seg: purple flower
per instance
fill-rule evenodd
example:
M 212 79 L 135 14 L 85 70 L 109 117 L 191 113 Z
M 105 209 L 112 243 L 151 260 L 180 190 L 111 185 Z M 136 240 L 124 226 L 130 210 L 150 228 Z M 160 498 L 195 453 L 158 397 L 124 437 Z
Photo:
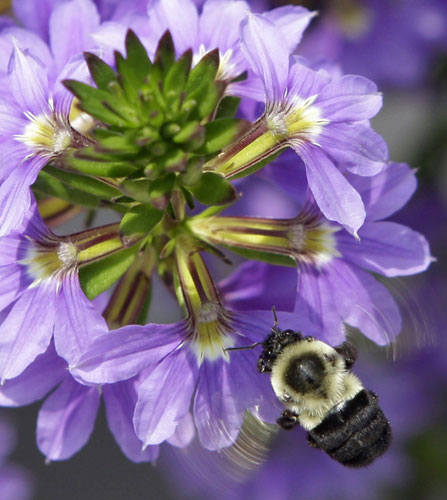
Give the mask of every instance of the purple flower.
M 323 70 L 315 71 L 305 66 L 302 60 L 295 58 L 290 59 L 290 53 L 281 32 L 268 20 L 258 15 L 250 15 L 242 26 L 243 50 L 253 70 L 261 80 L 264 88 L 264 95 L 258 93 L 258 100 L 265 100 L 265 115 L 258 121 L 266 126 L 266 132 L 262 137 L 266 145 L 270 145 L 269 154 L 290 145 L 304 161 L 309 186 L 318 205 L 325 217 L 341 224 L 355 236 L 365 219 L 365 210 L 359 194 L 344 177 L 344 170 L 363 176 L 375 175 L 382 169 L 387 158 L 387 148 L 382 138 L 371 129 L 367 121 L 380 110 L 382 99 L 374 83 L 362 77 L 353 75 L 333 76 Z M 250 85 L 245 91 L 243 82 L 238 88 L 242 94 L 256 99 L 256 90 Z
M 86 79 L 86 67 L 80 56 L 82 50 L 94 45 L 89 33 L 99 25 L 99 19 L 94 6 L 89 0 L 81 0 L 62 3 L 51 13 L 49 30 L 50 46 L 46 44 L 35 34 L 16 27 L 6 28 L 0 35 L 0 53 L 5 64 L 9 59 L 9 66 L 0 67 L 0 81 L 4 84 L 0 97 L 0 150 L 2 157 L 0 168 L 0 234 L 6 234 L 19 225 L 31 202 L 29 187 L 34 183 L 40 170 L 50 161 L 58 157 L 79 138 L 69 119 L 73 97 L 60 83 L 65 78 Z M 44 12 L 50 5 L 45 1 L 42 9 L 34 7 L 38 12 Z M 66 26 L 70 27 L 73 36 L 67 33 Z
M 406 276 L 425 271 L 432 261 L 427 241 L 421 234 L 403 225 L 384 220 L 402 207 L 412 195 L 416 186 L 415 173 L 405 164 L 390 163 L 378 175 L 371 177 L 352 176 L 350 180 L 361 195 L 367 211 L 366 221 L 359 232 L 359 240 L 354 239 L 350 234 L 324 219 L 313 203 L 305 202 L 304 190 L 299 191 L 291 180 L 300 183 L 300 175 L 283 176 L 282 172 L 297 172 L 290 163 L 291 155 L 287 154 L 274 162 L 263 176 L 271 185 L 272 177 L 282 188 L 282 194 L 277 195 L 278 205 L 283 207 L 283 217 L 291 217 L 299 211 L 299 216 L 287 219 L 277 219 L 278 227 L 273 223 L 274 219 L 264 219 L 275 235 L 284 234 L 284 252 L 295 260 L 298 269 L 283 268 L 280 275 L 276 275 L 276 268 L 268 264 L 248 262 L 221 284 L 224 300 L 236 309 L 274 303 L 279 309 L 292 310 L 297 314 L 305 316 L 313 325 L 313 334 L 333 345 L 341 344 L 345 337 L 345 323 L 358 328 L 373 341 L 381 345 L 389 343 L 401 330 L 401 317 L 396 303 L 386 288 L 370 275 L 370 271 L 386 277 Z M 238 209 L 236 203 L 230 212 L 241 214 L 258 206 L 257 196 L 252 194 L 247 181 L 240 188 L 244 194 L 245 205 Z M 249 215 L 264 215 L 267 187 L 259 191 L 261 212 Z M 210 221 L 207 230 L 217 229 L 210 239 L 216 244 L 220 244 L 218 226 Z M 234 219 L 229 218 L 228 227 L 232 225 Z M 289 197 L 299 201 L 291 204 Z M 201 225 L 194 225 L 199 231 Z
M 32 485 L 29 477 L 25 470 L 13 463 L 9 462 L 8 457 L 15 447 L 16 441 L 15 431 L 8 421 L 2 417 L 0 420 L 0 498 L 3 500 L 26 500 L 31 499 L 32 491 Z
M 20 375 L 36 357 L 46 351 L 53 336 L 58 354 L 70 361 L 77 359 L 94 337 L 108 329 L 103 318 L 87 299 L 81 289 L 77 272 L 77 260 L 78 250 L 69 238 L 60 238 L 51 233 L 45 226 L 33 207 L 22 232 L 14 231 L 0 239 L 0 309 L 4 316 L 0 326 L 0 378 L 2 382 Z
M 57 355 L 52 343 L 45 352 L 40 355 L 18 376 L 5 382 L 0 388 L 0 405 L 10 407 L 22 406 L 46 398 L 39 412 L 37 420 L 37 443 L 40 450 L 49 461 L 68 459 L 86 444 L 93 430 L 102 392 L 104 400 L 108 425 L 124 454 L 131 460 L 135 462 L 154 461 L 158 455 L 158 447 L 152 446 L 143 451 L 133 428 L 132 419 L 137 397 L 136 389 L 138 385 L 136 379 L 102 387 L 86 386 L 75 381 L 68 372 L 66 362 Z M 45 397 L 51 391 L 50 395 Z

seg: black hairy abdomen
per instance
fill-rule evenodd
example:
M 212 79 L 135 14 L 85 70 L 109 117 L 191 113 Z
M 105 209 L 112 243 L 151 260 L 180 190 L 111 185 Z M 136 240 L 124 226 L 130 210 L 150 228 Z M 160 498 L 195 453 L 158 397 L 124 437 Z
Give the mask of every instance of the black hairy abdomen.
M 322 422 L 308 433 L 308 440 L 310 444 L 323 450 L 332 458 L 344 465 L 350 467 L 362 467 L 370 464 L 387 450 L 391 441 L 391 429 L 388 421 L 378 405 L 378 397 L 370 391 L 362 390 L 352 399 L 346 402 L 344 406 L 339 410 L 329 414 Z

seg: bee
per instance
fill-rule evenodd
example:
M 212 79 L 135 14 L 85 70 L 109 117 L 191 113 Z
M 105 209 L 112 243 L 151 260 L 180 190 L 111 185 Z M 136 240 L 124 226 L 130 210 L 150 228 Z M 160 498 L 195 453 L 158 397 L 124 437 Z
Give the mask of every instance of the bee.
M 289 430 L 299 425 L 308 432 L 307 441 L 313 447 L 322 449 L 333 459 L 346 467 L 363 467 L 369 465 L 386 451 L 390 444 L 392 437 L 390 424 L 379 406 L 377 394 L 365 389 L 359 379 L 351 370 L 358 354 L 353 344 L 346 342 L 337 347 L 333 347 L 326 343 L 292 330 L 280 330 L 274 310 L 275 321 L 271 332 L 264 342 L 245 347 L 250 349 L 262 344 L 263 350 L 258 361 L 258 371 L 270 374 L 271 384 L 277 398 L 286 407 L 276 422 L 282 429 Z M 227 350 L 236 350 L 245 348 L 230 348 Z

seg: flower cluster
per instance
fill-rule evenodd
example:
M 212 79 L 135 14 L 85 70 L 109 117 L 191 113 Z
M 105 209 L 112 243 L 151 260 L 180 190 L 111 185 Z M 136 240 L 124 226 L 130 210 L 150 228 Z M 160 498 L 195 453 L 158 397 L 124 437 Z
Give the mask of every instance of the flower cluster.
M 263 340 L 272 327 L 271 307 L 276 306 L 281 327 L 299 330 L 334 345 L 344 341 L 348 327 L 357 328 L 380 346 L 391 342 L 401 330 L 400 312 L 389 291 L 371 273 L 385 277 L 406 276 L 424 271 L 432 260 L 425 237 L 407 227 L 386 219 L 406 204 L 416 188 L 415 172 L 406 165 L 389 161 L 385 141 L 373 130 L 369 120 L 381 109 L 382 97 L 373 81 L 294 55 L 303 34 L 316 13 L 299 6 L 286 6 L 255 15 L 246 1 L 207 0 L 199 7 L 191 0 L 170 0 L 115 2 L 103 0 L 13 1 L 14 12 L 21 25 L 7 23 L 0 32 L 0 152 L 0 405 L 21 406 L 44 398 L 37 422 L 37 446 L 49 460 L 68 459 L 86 443 L 93 429 L 100 399 L 104 398 L 109 427 L 126 457 L 136 462 L 156 460 L 162 442 L 183 448 L 197 435 L 203 447 L 214 451 L 234 444 L 247 412 L 272 423 L 280 410 L 267 377 L 257 375 L 255 349 L 231 353 L 228 348 L 246 346 Z M 181 307 L 184 319 L 171 324 L 147 323 L 154 277 L 160 279 Z M 228 251 L 247 259 L 222 281 L 216 279 L 221 262 L 231 264 Z M 58 226 L 80 214 L 85 214 L 83 226 L 69 235 Z M 113 215 L 113 223 L 95 226 L 97 212 L 107 208 Z

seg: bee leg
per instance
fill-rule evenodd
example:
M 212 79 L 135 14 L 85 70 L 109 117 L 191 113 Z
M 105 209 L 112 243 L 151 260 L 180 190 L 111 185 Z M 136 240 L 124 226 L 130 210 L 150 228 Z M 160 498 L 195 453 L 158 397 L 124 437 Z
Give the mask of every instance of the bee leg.
M 290 430 L 294 428 L 295 426 L 299 424 L 298 415 L 291 411 L 286 409 L 282 412 L 281 416 L 277 419 L 277 424 L 282 428 L 286 430 Z
M 346 368 L 349 370 L 354 364 L 357 358 L 357 349 L 354 344 L 347 341 L 342 344 L 334 348 L 344 359 Z

